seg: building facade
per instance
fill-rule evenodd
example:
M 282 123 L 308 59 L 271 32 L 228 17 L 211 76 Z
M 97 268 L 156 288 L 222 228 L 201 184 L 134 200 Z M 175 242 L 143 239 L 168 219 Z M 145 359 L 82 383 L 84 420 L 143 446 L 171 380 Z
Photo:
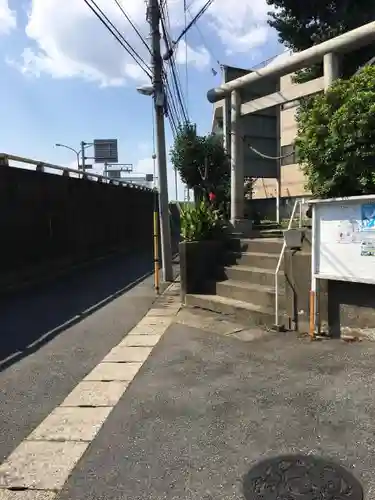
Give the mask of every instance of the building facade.
M 252 91 L 252 95 L 246 96 L 243 103 L 255 98 L 259 102 L 263 95 L 265 100 L 269 97 L 276 96 L 280 97 L 287 102 L 272 107 L 260 106 L 259 110 L 243 116 L 241 126 L 243 136 L 250 138 L 248 143 L 244 140 L 244 152 L 243 156 L 245 175 L 250 175 L 255 179 L 254 184 L 253 198 L 276 198 L 280 188 L 280 196 L 286 198 L 305 196 L 309 194 L 305 187 L 305 178 L 295 153 L 294 143 L 297 133 L 296 112 L 298 108 L 298 98 L 292 98 L 296 96 L 311 95 L 323 90 L 323 83 L 322 79 L 313 80 L 305 84 L 294 83 L 292 73 L 266 84 L 267 80 L 261 81 L 262 85 Z M 225 101 L 220 101 L 214 104 L 214 116 L 212 128 L 213 133 L 223 133 L 226 150 L 230 153 L 230 133 L 227 129 L 230 122 L 230 109 L 225 120 Z M 266 160 L 254 151 L 248 151 L 249 145 L 268 156 L 282 157 L 280 161 Z M 235 67 L 230 72 L 235 73 Z

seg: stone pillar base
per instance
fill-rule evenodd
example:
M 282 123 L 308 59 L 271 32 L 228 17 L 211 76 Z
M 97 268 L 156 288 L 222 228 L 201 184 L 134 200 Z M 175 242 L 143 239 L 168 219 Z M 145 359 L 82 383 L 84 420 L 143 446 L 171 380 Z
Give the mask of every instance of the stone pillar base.
M 234 233 L 238 234 L 244 237 L 250 237 L 252 232 L 252 221 L 248 219 L 234 219 L 236 220 L 230 222 L 229 226 L 229 230 Z

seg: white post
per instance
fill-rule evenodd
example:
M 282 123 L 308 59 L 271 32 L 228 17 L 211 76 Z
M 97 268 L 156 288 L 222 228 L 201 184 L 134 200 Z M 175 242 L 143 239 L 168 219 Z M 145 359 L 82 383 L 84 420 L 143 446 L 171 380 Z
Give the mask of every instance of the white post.
M 329 53 L 324 56 L 323 60 L 324 74 L 324 90 L 327 91 L 334 81 L 339 78 L 340 74 L 339 62 L 339 58 L 337 54 L 333 53 Z
M 279 157 L 276 161 L 277 178 L 276 179 L 276 220 L 277 224 L 280 224 L 280 201 L 282 193 L 281 192 L 281 160 Z M 276 150 L 277 152 L 277 156 L 280 157 L 281 155 L 281 108 L 279 105 L 276 110 L 276 142 L 277 146 Z
M 316 263 L 316 226 L 317 222 L 316 213 L 316 206 L 314 203 L 312 206 L 312 230 L 311 253 L 311 278 L 310 301 L 310 309 L 309 313 L 310 317 L 310 322 L 309 333 L 311 338 L 314 338 L 316 333 L 317 325 L 318 314 L 317 310 L 318 306 L 317 293 L 317 283 L 316 272 L 317 268 Z
M 231 95 L 231 222 L 233 226 L 243 219 L 244 213 L 244 183 L 243 160 L 241 156 L 242 150 L 241 144 L 242 138 L 240 134 L 240 115 L 241 100 L 239 91 L 233 91 Z

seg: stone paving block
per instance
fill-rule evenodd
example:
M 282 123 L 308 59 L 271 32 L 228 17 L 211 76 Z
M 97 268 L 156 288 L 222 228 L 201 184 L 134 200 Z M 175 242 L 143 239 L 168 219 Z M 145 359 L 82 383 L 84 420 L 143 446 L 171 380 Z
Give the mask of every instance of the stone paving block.
M 129 332 L 128 336 L 131 335 L 161 335 L 164 333 L 171 323 L 171 320 L 168 320 L 168 323 L 159 324 L 155 325 L 146 325 L 148 324 L 139 325 L 134 328 Z
M 105 362 L 98 365 L 86 376 L 85 381 L 91 380 L 100 381 L 131 381 L 134 377 L 142 365 L 142 363 L 115 363 Z
M 61 442 L 29 441 L 25 440 L 20 444 L 0 467 L 0 487 L 5 488 L 27 488 L 45 490 L 56 490 L 61 489 L 73 469 L 87 448 L 88 443 L 80 442 Z
M 156 308 L 150 309 L 147 315 L 149 317 L 168 317 L 173 316 L 178 313 L 179 307 L 172 306 L 168 306 L 166 307 Z
M 151 347 L 155 346 L 160 339 L 162 335 L 152 335 L 154 334 L 146 335 L 138 335 L 134 334 L 134 335 L 127 335 L 119 345 L 119 347 L 130 346 L 136 347 L 138 346 L 142 346 Z
M 144 362 L 148 357 L 152 351 L 152 347 L 141 347 L 115 346 L 103 360 L 103 362 Z
M 0 489 L 0 500 L 52 500 L 56 497 L 57 493 L 53 492 L 32 490 L 17 491 L 2 489 Z
M 58 407 L 29 435 L 28 440 L 36 440 L 55 441 L 59 440 L 74 441 L 92 441 L 108 416 L 112 408 L 108 407 L 92 408 L 66 407 Z
M 93 406 L 97 407 L 104 406 L 112 407 L 116 405 L 128 386 L 128 382 L 122 381 L 113 381 L 109 382 L 95 381 L 81 381 L 76 387 L 67 397 L 63 402 L 61 406 L 74 406 Z
M 166 329 L 171 322 L 173 317 L 158 317 L 145 315 L 143 318 L 136 326 L 132 331 L 136 329 L 137 328 L 142 328 L 146 326 L 149 327 L 160 327 L 164 326 Z

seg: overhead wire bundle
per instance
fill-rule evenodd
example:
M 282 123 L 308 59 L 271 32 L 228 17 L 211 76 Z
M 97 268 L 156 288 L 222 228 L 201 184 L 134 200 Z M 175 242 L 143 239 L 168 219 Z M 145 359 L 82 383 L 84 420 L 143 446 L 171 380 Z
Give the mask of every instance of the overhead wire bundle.
M 102 24 L 108 30 L 134 61 L 151 80 L 152 78 L 152 72 L 150 67 L 130 43 L 129 43 L 118 29 L 99 6 L 95 0 L 84 0 L 85 3 L 90 9 Z M 130 18 L 125 12 L 119 3 L 115 0 L 116 3 L 122 11 L 126 18 L 130 21 L 131 25 L 144 44 L 148 47 L 146 42 L 140 32 Z
M 166 60 L 164 60 L 164 80 L 167 98 L 167 115 L 170 122 L 173 134 L 177 132 L 179 126 L 189 121 L 188 108 L 187 109 L 186 99 L 182 88 L 180 76 L 176 64 L 176 55 L 173 49 L 173 43 L 168 28 L 170 31 L 170 24 L 167 0 L 161 0 L 160 5 L 160 13 L 162 33 L 163 38 L 167 54 L 171 56 Z
M 186 4 L 186 0 L 183 0 L 185 21 L 185 25 L 183 30 L 175 40 L 172 41 L 170 19 L 167 0 L 158 0 L 159 5 L 160 19 L 162 34 L 166 50 L 166 54 L 163 58 L 163 80 L 166 100 L 165 107 L 165 112 L 170 124 L 173 135 L 175 136 L 180 126 L 185 123 L 189 122 L 189 117 L 187 101 L 188 76 L 187 53 L 186 35 L 190 28 L 195 25 L 200 18 L 213 2 L 215 0 L 208 0 L 193 18 Z M 153 72 L 151 67 L 120 31 L 99 6 L 96 0 L 84 0 L 85 3 L 102 24 L 111 34 L 151 81 L 153 80 Z M 176 62 L 176 50 L 178 43 L 185 37 L 186 48 L 185 59 L 186 84 L 185 93 L 181 83 L 181 79 Z M 113 0 L 122 14 L 147 50 L 148 54 L 152 56 L 152 51 L 144 36 L 124 8 L 119 0 Z M 187 24 L 187 11 L 190 15 L 191 21 Z

